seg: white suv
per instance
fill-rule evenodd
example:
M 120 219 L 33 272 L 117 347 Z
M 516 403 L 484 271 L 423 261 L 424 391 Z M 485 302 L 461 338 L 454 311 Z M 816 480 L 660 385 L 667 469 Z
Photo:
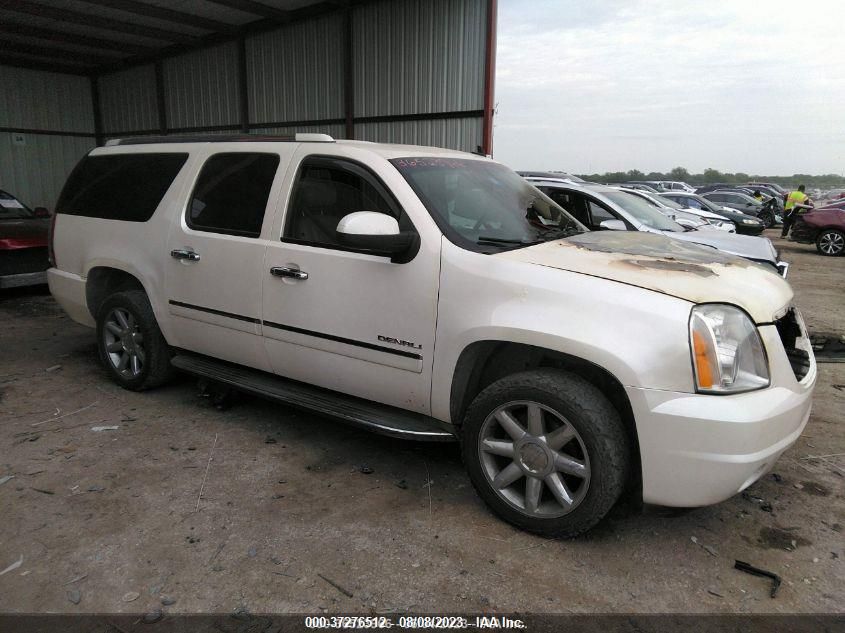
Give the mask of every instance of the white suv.
M 625 492 L 657 505 L 695 506 L 720 502 L 758 480 L 799 436 L 809 416 L 817 367 L 788 282 L 752 262 L 659 235 L 634 232 L 591 232 L 539 190 L 502 165 L 479 156 L 434 148 L 338 141 L 322 135 L 299 135 L 290 139 L 245 137 L 167 138 L 120 141 L 92 151 L 71 174 L 58 203 L 49 282 L 53 295 L 74 320 L 96 328 L 100 357 L 115 382 L 137 391 L 163 383 L 173 367 L 390 435 L 429 440 L 460 439 L 468 474 L 483 499 L 508 522 L 547 535 L 575 536 L 596 524 Z

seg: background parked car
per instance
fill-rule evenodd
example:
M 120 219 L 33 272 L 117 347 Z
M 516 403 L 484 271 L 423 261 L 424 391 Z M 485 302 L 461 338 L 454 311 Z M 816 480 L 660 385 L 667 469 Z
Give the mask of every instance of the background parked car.
M 776 210 L 773 203 L 764 204 L 744 193 L 723 191 L 720 190 L 703 194 L 703 197 L 712 201 L 724 207 L 727 207 L 758 218 L 763 224 L 766 229 L 777 224 L 776 217 Z
M 742 187 L 743 191 L 742 192 L 752 196 L 753 197 L 755 192 L 759 191 L 767 200 L 763 201 L 771 200 L 778 211 L 778 213 L 782 214 L 786 196 L 775 190 L 765 185 L 758 186 L 752 186 Z
M 791 236 L 795 241 L 803 243 L 815 243 L 819 253 L 828 256 L 842 256 L 845 252 L 845 210 L 834 206 L 830 206 L 811 210 L 797 216 L 796 221 L 792 229 Z
M 649 185 L 641 183 L 633 182 L 628 182 L 624 183 L 617 183 L 610 186 L 616 186 L 623 187 L 627 189 L 639 190 L 644 191 L 650 193 L 660 193 L 657 189 Z
M 788 269 L 788 264 L 779 261 L 778 253 L 770 239 L 745 236 L 710 230 L 688 230 L 663 214 L 636 194 L 602 185 L 568 183 L 527 179 L 591 230 L 628 230 L 659 234 L 679 240 L 706 246 L 768 266 L 775 272 L 785 277 Z
M 586 182 L 579 177 L 569 173 L 561 171 L 544 172 L 536 171 L 519 171 L 518 174 L 523 177 L 536 177 L 545 178 L 562 179 L 574 182 Z
M 700 195 L 714 191 L 721 190 L 730 190 L 735 188 L 735 186 L 727 183 L 715 183 L 696 188 L 693 193 Z
M 46 270 L 49 266 L 48 247 L 49 212 L 43 208 L 31 210 L 11 194 L 0 190 L 0 289 L 14 287 L 47 283 Z
M 781 196 L 785 196 L 789 193 L 785 188 L 781 186 L 776 183 L 762 182 L 749 182 L 744 186 L 751 188 L 756 188 L 765 187 L 772 190 L 776 192 Z
M 721 206 L 700 195 L 681 192 L 667 192 L 660 195 L 675 201 L 687 208 L 706 210 L 725 218 L 735 225 L 737 233 L 756 236 L 761 234 L 765 227 L 762 221 L 753 216 L 742 213 L 730 208 Z
M 667 191 L 682 191 L 693 192 L 696 190 L 686 183 L 678 181 L 629 181 L 625 186 L 634 185 L 646 185 L 658 192 Z
M 734 224 L 723 217 L 708 211 L 687 208 L 664 195 L 651 195 L 643 191 L 620 188 L 640 197 L 657 207 L 668 216 L 683 226 L 691 228 L 700 228 L 718 230 L 735 233 L 736 229 Z M 695 224 L 687 224 L 691 220 Z
M 838 200 L 827 201 L 823 204 L 818 206 L 817 208 L 822 209 L 836 208 L 841 209 L 845 209 L 845 198 L 837 199 Z

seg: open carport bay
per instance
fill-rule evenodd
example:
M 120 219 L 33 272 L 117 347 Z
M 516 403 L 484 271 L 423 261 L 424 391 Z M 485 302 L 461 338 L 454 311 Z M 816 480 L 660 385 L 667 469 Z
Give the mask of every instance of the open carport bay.
M 804 434 L 769 475 L 742 494 L 717 506 L 686 511 L 650 507 L 642 514 L 621 507 L 587 536 L 574 541 L 546 540 L 514 529 L 491 515 L 475 494 L 463 470 L 456 445 L 424 445 L 383 438 L 261 400 L 243 397 L 226 411 L 218 411 L 189 378 L 149 393 L 127 393 L 109 382 L 97 361 L 93 332 L 69 321 L 44 290 L 16 290 L 0 294 L 0 415 L 2 419 L 0 571 L 21 560 L 21 564 L 0 575 L 0 612 L 23 612 L 254 612 L 520 611 L 525 612 L 841 612 L 845 599 L 845 431 L 842 413 L 845 402 L 845 363 L 820 363 L 814 411 Z M 810 330 L 845 333 L 844 259 L 823 258 L 810 247 L 776 241 L 791 264 L 790 279 Z M 733 570 L 735 558 L 775 572 L 784 579 L 776 599 L 769 598 L 769 581 Z

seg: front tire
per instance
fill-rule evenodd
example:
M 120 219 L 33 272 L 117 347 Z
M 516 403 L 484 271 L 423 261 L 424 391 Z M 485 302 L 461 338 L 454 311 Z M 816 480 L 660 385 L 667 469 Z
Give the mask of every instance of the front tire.
M 774 213 L 767 211 L 762 213 L 758 217 L 762 222 L 765 229 L 771 228 L 775 223 Z
M 462 454 L 470 479 L 482 499 L 503 519 L 523 529 L 549 537 L 574 537 L 587 531 L 600 521 L 618 500 L 629 477 L 631 456 L 630 444 L 617 411 L 596 387 L 576 375 L 556 370 L 533 370 L 505 377 L 487 387 L 474 399 L 467 412 L 463 428 Z
M 819 253 L 826 256 L 841 256 L 845 251 L 845 233 L 835 229 L 826 229 L 821 231 L 816 240 L 816 246 Z
M 172 372 L 169 348 L 159 328 L 149 301 L 145 293 L 140 290 L 126 290 L 111 295 L 102 304 L 97 315 L 97 335 L 99 356 L 111 378 L 122 387 L 129 390 L 140 391 L 161 385 L 168 380 Z

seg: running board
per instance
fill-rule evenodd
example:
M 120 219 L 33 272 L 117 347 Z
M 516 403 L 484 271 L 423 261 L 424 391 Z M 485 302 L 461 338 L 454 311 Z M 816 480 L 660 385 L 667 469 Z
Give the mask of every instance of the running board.
M 431 417 L 290 380 L 260 371 L 198 355 L 181 352 L 170 360 L 173 366 L 188 373 L 199 375 L 261 397 L 286 403 L 292 406 L 320 413 L 351 425 L 386 436 L 423 441 L 452 441 L 456 438 L 447 425 Z

